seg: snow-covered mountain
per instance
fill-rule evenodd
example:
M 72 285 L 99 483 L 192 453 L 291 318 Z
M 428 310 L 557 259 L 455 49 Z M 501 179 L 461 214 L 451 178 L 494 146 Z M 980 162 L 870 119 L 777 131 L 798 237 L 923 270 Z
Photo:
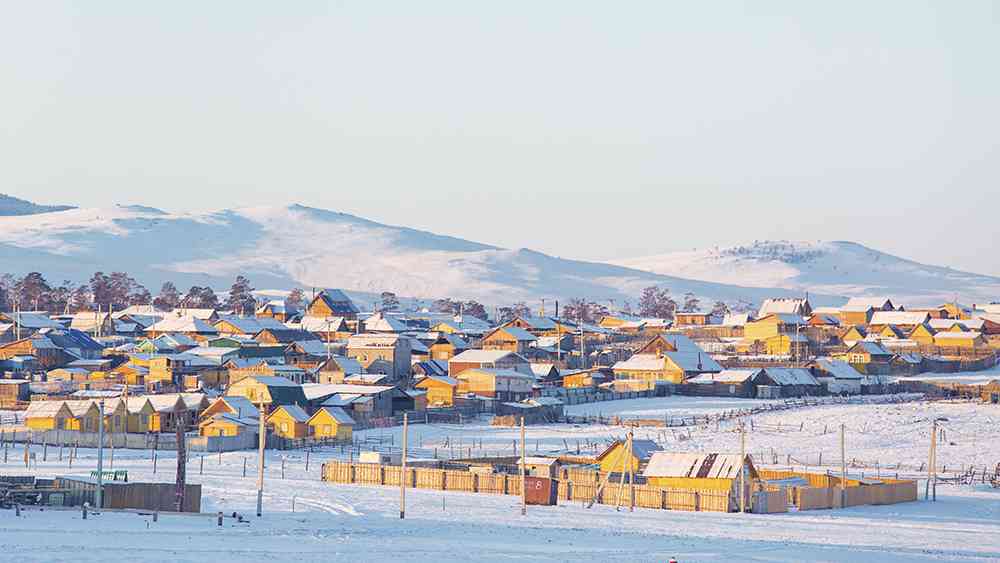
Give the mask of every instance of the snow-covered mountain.
M 4 194 L 0 194 L 0 216 L 9 216 L 28 215 L 60 211 L 68 210 L 74 208 L 72 206 L 56 205 L 41 205 L 25 200 Z
M 526 249 L 507 249 L 407 228 L 385 225 L 345 214 L 293 205 L 245 208 L 198 214 L 174 214 L 147 207 L 84 208 L 28 216 L 0 217 L 0 271 L 18 274 L 39 270 L 52 282 L 87 280 L 94 271 L 125 271 L 154 291 L 167 279 L 183 288 L 194 284 L 226 289 L 238 273 L 247 274 L 257 288 L 338 287 L 365 294 L 391 291 L 405 297 L 474 299 L 499 306 L 521 300 L 580 297 L 621 304 L 627 299 L 635 303 L 642 288 L 652 285 L 667 287 L 678 296 L 691 291 L 705 300 L 757 302 L 776 293 L 772 289 L 690 280 L 612 265 L 562 259 Z
M 758 287 L 780 287 L 800 293 L 804 292 L 851 296 L 874 295 L 887 295 L 904 303 L 915 304 L 937 304 L 957 298 L 968 303 L 982 303 L 1000 299 L 1000 278 L 923 264 L 891 255 L 851 242 L 757 241 L 750 245 L 676 252 L 617 261 L 622 266 L 698 280 Z

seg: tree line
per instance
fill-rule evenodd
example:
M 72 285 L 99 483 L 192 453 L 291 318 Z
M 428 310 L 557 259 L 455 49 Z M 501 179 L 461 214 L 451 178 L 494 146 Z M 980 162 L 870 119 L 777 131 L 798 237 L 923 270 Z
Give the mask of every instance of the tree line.
M 94 273 L 87 282 L 78 284 L 68 280 L 56 285 L 49 282 L 42 273 L 32 272 L 20 277 L 8 273 L 0 276 L 0 311 L 27 310 L 57 313 L 71 313 L 100 310 L 120 310 L 133 305 L 151 305 L 161 310 L 171 310 L 177 308 L 225 309 L 248 315 L 253 314 L 257 306 L 257 301 L 253 294 L 254 288 L 248 278 L 238 274 L 224 301 L 211 288 L 194 285 L 183 293 L 170 281 L 163 283 L 158 294 L 154 297 L 148 289 L 125 272 L 113 272 L 109 274 L 99 271 Z M 302 289 L 295 289 L 286 300 L 286 305 L 301 306 L 303 299 Z

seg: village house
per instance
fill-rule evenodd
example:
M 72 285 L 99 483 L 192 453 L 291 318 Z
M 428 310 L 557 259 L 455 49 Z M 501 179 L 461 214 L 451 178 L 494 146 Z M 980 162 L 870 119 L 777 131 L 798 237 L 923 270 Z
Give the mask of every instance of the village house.
M 413 386 L 418 389 L 426 390 L 426 399 L 428 407 L 452 407 L 459 387 L 459 381 L 453 377 L 445 376 L 428 376 L 423 378 Z
M 684 380 L 702 373 L 718 372 L 722 371 L 722 367 L 698 346 L 685 336 L 680 334 L 658 334 L 627 360 L 615 363 L 612 368 L 616 379 L 646 382 L 651 388 L 658 382 L 681 384 Z
M 409 378 L 411 362 L 411 342 L 409 338 L 394 334 L 361 334 L 349 337 L 347 348 L 347 357 L 357 360 L 368 373 L 382 373 L 391 376 L 396 382 Z
M 321 362 L 318 367 L 314 370 L 316 383 L 343 383 L 346 377 L 363 373 L 363 369 L 360 363 L 355 359 L 337 355 L 331 355 L 328 359 Z
M 516 353 L 502 350 L 487 350 L 471 349 L 455 356 L 448 361 L 449 375 L 455 376 L 468 369 L 504 369 L 517 371 L 526 375 L 533 375 L 528 361 Z
M 986 340 L 980 332 L 972 331 L 944 331 L 934 334 L 934 345 L 943 348 L 955 348 L 966 349 L 987 348 L 988 344 Z
M 401 395 L 399 389 L 394 386 L 345 384 L 306 384 L 301 387 L 310 407 L 341 407 L 355 420 L 390 417 L 394 412 L 394 399 Z
M 312 299 L 306 309 L 305 315 L 311 317 L 329 318 L 334 317 L 344 318 L 347 321 L 357 321 L 359 310 L 345 293 L 338 289 L 323 289 Z
M 218 330 L 206 320 L 198 318 L 194 316 L 175 316 L 171 315 L 148 327 L 145 331 L 146 335 L 153 338 L 165 334 L 180 333 L 191 337 L 198 341 L 202 341 L 219 334 Z
M 470 349 L 470 345 L 458 335 L 441 332 L 437 332 L 435 338 L 428 346 L 430 360 L 439 360 L 448 361 L 456 355 Z
M 51 400 L 47 401 L 41 400 L 30 401 L 27 409 L 24 414 L 25 425 L 28 429 L 36 431 L 69 429 L 68 420 L 74 416 L 64 401 L 59 401 Z
M 864 376 L 844 360 L 821 358 L 812 362 L 809 366 L 816 380 L 825 386 L 828 392 L 835 394 L 860 394 Z
M 340 407 L 320 407 L 307 421 L 312 437 L 319 440 L 332 440 L 350 443 L 353 438 L 353 428 L 356 422 Z
M 25 379 L 0 379 L 0 408 L 7 409 L 11 409 L 18 405 L 18 403 L 29 400 L 30 396 L 30 381 Z
M 297 405 L 280 405 L 271 411 L 266 420 L 268 426 L 274 434 L 280 437 L 290 439 L 301 439 L 309 436 L 310 428 L 308 422 L 310 417 L 303 408 Z
M 888 374 L 890 370 L 889 367 L 894 355 L 893 353 L 885 349 L 881 344 L 871 341 L 859 341 L 852 346 L 842 355 L 837 359 L 843 359 L 858 371 L 864 374 Z
M 639 473 L 642 467 L 649 462 L 654 454 L 662 449 L 657 443 L 651 440 L 639 439 L 633 439 L 631 446 L 631 456 L 629 451 L 627 441 L 621 440 L 614 441 L 599 454 L 595 460 L 599 466 L 602 473 Z
M 234 437 L 246 434 L 256 434 L 259 430 L 259 419 L 253 418 L 241 418 L 235 415 L 228 413 L 220 413 L 212 415 L 201 420 L 198 424 L 198 430 L 199 436 L 226 437 Z
M 508 326 L 504 327 L 499 327 L 487 333 L 482 337 L 481 344 L 482 349 L 487 350 L 502 350 L 512 352 L 523 355 L 526 349 L 537 342 L 537 338 L 529 332 L 521 328 L 513 326 Z
M 406 323 L 392 315 L 388 315 L 383 312 L 377 312 L 372 315 L 363 321 L 364 332 L 371 333 L 393 333 L 397 334 L 410 330 Z
M 226 392 L 226 396 L 241 396 L 247 398 L 250 402 L 267 406 L 280 405 L 304 405 L 308 402 L 303 392 L 303 387 L 283 377 L 253 375 L 244 378 L 237 382 L 231 383 Z
M 348 324 L 346 319 L 342 317 L 316 317 L 306 316 L 296 323 L 289 323 L 287 327 L 300 329 L 313 333 L 322 340 L 327 343 L 340 340 L 345 340 L 355 333 Z
M 512 369 L 498 369 L 475 368 L 464 370 L 455 376 L 458 381 L 458 394 L 473 394 L 477 396 L 495 399 L 502 401 L 519 401 L 531 396 L 534 377 Z
M 233 315 L 220 315 L 218 319 L 213 325 L 220 335 L 242 335 L 253 336 L 266 329 L 279 330 L 284 330 L 288 328 L 283 324 L 275 319 L 267 317 L 245 317 Z
M 893 326 L 906 331 L 911 330 L 917 326 L 927 322 L 931 319 L 927 312 L 913 311 L 880 311 L 874 312 L 869 322 L 869 330 L 876 332 L 885 327 L 889 326 Z
M 885 297 L 855 297 L 848 300 L 848 302 L 840 309 L 840 313 L 843 324 L 848 325 L 868 325 L 875 312 L 880 311 L 892 311 L 896 310 L 890 299 Z
M 772 314 L 786 314 L 801 317 L 807 317 L 813 314 L 813 310 L 807 298 L 769 298 L 764 300 L 759 309 L 757 314 L 757 318 L 762 318 Z
M 270 300 L 256 309 L 255 316 L 259 318 L 267 318 L 274 319 L 282 323 L 288 322 L 293 318 L 298 315 L 298 311 L 293 307 L 289 306 L 285 300 Z

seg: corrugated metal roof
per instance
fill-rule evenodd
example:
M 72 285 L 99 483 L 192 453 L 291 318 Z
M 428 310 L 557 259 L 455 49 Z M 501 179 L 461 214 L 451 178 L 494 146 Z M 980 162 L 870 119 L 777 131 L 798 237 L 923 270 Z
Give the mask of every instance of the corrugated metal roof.
M 742 464 L 740 454 L 688 453 L 656 452 L 652 456 L 643 473 L 645 477 L 713 478 L 720 479 L 733 479 L 738 478 Z

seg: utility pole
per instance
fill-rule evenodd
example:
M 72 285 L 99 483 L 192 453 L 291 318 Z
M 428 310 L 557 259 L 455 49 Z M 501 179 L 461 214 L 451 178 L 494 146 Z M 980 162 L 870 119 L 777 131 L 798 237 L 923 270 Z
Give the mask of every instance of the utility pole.
M 407 465 L 407 453 L 408 415 L 404 411 L 403 417 L 402 453 L 400 481 L 400 519 L 405 519 L 405 492 Z
M 180 413 L 174 413 L 177 459 L 177 464 L 175 482 L 175 501 L 176 511 L 179 513 L 183 511 L 185 497 L 186 477 L 186 443 L 184 423 Z
M 628 436 L 628 446 L 629 478 L 630 508 L 630 512 L 634 512 L 635 502 L 635 485 L 634 481 L 635 475 L 635 471 L 633 467 L 633 461 L 634 457 L 633 452 L 633 433 L 630 429 Z
M 932 422 L 932 427 L 928 465 L 928 476 L 925 491 L 925 499 L 928 499 L 928 489 L 930 492 L 930 499 L 936 502 L 936 480 L 937 476 L 936 465 L 936 457 L 937 437 L 938 431 L 937 427 L 939 419 L 935 418 Z
M 103 507 L 102 503 L 103 491 L 103 434 L 104 406 L 104 400 L 102 399 L 98 402 L 99 408 L 98 431 L 98 452 L 97 485 L 95 497 L 96 510 L 100 511 Z
M 520 466 L 521 486 L 521 515 L 526 516 L 526 457 L 525 422 L 524 416 L 522 416 L 520 421 L 521 425 L 521 462 Z
M 740 512 L 745 513 L 746 488 L 745 477 L 746 470 L 745 472 L 746 465 L 745 461 L 746 457 L 746 445 L 745 440 L 746 436 L 745 431 L 745 425 L 742 420 L 740 423 L 740 441 L 741 445 L 740 456 L 740 500 Z
M 841 443 L 841 470 L 842 468 L 841 477 L 841 508 L 843 508 L 846 500 L 846 485 L 847 481 L 846 460 L 846 443 L 845 439 L 846 425 L 841 423 L 840 441 Z
M 261 517 L 262 513 L 262 502 L 264 479 L 264 461 L 266 437 L 265 414 L 265 407 L 262 401 L 259 405 L 259 440 L 258 463 L 257 496 L 257 517 Z

